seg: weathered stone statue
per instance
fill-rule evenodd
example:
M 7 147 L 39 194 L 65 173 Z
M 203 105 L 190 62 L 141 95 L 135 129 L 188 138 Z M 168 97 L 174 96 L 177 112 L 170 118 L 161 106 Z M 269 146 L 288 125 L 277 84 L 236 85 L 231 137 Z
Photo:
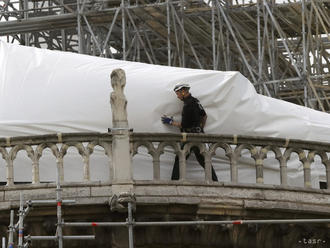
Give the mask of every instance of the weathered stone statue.
M 124 192 L 130 192 L 132 185 L 132 176 L 131 159 L 129 137 L 129 129 L 127 117 L 127 102 L 126 98 L 124 94 L 124 89 L 126 82 L 126 78 L 124 70 L 120 69 L 114 69 L 111 74 L 111 83 L 113 90 L 110 95 L 110 100 L 112 112 L 112 116 L 113 128 L 111 131 L 112 137 L 112 168 L 110 168 L 112 181 L 112 191 L 114 194 Z
M 110 99 L 111 106 L 112 112 L 112 116 L 113 128 L 128 128 L 127 112 L 126 108 L 127 106 L 127 102 L 126 98 L 124 94 L 124 89 L 126 82 L 126 78 L 124 70 L 120 69 L 116 69 L 112 71 L 111 76 L 111 83 L 113 90 L 113 92 L 111 92 Z

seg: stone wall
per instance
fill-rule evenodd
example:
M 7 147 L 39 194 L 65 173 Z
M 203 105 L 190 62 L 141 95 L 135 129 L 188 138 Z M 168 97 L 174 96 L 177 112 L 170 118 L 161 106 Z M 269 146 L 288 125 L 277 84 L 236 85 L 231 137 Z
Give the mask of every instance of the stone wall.
M 180 221 L 213 220 L 262 219 L 273 219 L 330 218 L 329 192 L 310 189 L 290 189 L 260 186 L 237 186 L 225 184 L 206 185 L 188 183 L 184 185 L 136 182 L 132 190 L 136 197 L 137 205 L 133 216 L 136 221 Z M 328 224 L 303 224 L 281 224 L 203 225 L 181 226 L 139 226 L 134 228 L 134 247 L 174 247 L 201 247 L 267 247 L 328 247 L 330 240 L 330 230 Z M 126 222 L 127 212 L 121 212 L 111 211 L 109 204 L 110 198 L 113 194 L 113 186 L 108 184 L 97 184 L 81 185 L 62 185 L 64 199 L 76 199 L 76 204 L 63 206 L 64 222 Z M 128 232 L 126 227 L 94 227 L 63 227 L 63 235 L 96 235 L 96 239 L 88 241 L 64 241 L 64 247 L 128 247 Z M 0 217 L 0 236 L 7 236 L 7 227 L 9 223 L 9 209 L 18 209 L 19 199 L 19 192 L 23 193 L 25 199 L 55 199 L 55 187 L 15 186 L 1 190 L 2 199 Z M 56 205 L 44 207 L 34 207 L 24 221 L 24 235 L 54 235 L 56 230 Z M 33 247 L 58 247 L 55 241 L 33 241 Z

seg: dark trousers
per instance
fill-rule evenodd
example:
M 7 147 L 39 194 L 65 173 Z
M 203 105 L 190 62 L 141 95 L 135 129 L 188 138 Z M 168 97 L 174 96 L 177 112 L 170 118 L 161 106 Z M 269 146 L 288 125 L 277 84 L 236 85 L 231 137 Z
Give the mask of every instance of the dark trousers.
M 186 160 L 187 160 L 192 152 L 194 152 L 195 155 L 197 160 L 202 167 L 205 168 L 205 162 L 204 157 L 200 152 L 199 148 L 195 146 L 193 146 L 188 154 L 187 153 Z M 179 158 L 177 155 L 175 158 L 175 162 L 173 167 L 171 179 L 174 180 L 178 180 L 180 176 L 179 163 Z M 213 167 L 211 165 L 212 173 L 212 180 L 214 181 L 218 181 L 218 179 Z

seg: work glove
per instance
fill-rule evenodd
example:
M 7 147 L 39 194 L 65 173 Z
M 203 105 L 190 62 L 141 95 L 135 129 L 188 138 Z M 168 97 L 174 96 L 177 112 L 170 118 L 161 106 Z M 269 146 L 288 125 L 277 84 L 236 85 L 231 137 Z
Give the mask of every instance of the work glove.
M 161 120 L 163 124 L 167 124 L 172 125 L 173 121 L 173 117 L 168 117 L 165 115 L 161 117 Z

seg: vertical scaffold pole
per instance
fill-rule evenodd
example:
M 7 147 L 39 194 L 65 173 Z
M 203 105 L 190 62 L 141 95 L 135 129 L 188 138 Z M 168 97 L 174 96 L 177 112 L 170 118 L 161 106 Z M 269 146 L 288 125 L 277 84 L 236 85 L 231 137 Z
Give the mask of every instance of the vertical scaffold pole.
M 124 0 L 121 1 L 122 17 L 122 51 L 123 49 L 122 54 L 123 52 L 122 59 L 125 60 L 126 60 L 126 30 L 125 13 L 125 4 Z
M 28 0 L 24 0 L 24 19 L 27 20 L 28 18 Z M 30 34 L 28 33 L 27 32 L 24 36 L 25 41 L 25 45 L 28 46 L 30 46 L 29 38 Z
M 214 70 L 218 69 L 216 67 L 216 52 L 215 35 L 215 2 L 216 1 L 212 0 L 212 45 L 213 61 L 213 70 Z
M 6 248 L 6 238 L 4 237 L 2 237 L 2 248 Z
M 260 27 L 261 29 L 260 20 L 260 0 L 257 0 L 257 25 L 258 43 L 258 88 L 259 86 L 261 81 L 262 71 L 262 65 L 261 48 L 261 36 Z
M 14 248 L 13 238 L 14 232 L 14 210 L 11 210 L 10 213 L 10 218 L 9 233 L 8 244 L 8 248 Z
M 183 31 L 181 34 L 181 55 L 182 63 L 182 67 L 186 67 L 185 58 L 185 41 Z M 180 6 L 181 16 L 181 20 L 182 26 L 184 29 L 184 14 L 185 16 L 184 7 L 185 1 L 183 0 L 181 0 Z
M 62 51 L 66 51 L 66 40 L 65 29 L 61 29 L 61 39 Z M 61 14 L 64 14 L 64 9 L 63 4 L 64 6 L 64 0 L 62 0 L 60 1 L 61 7 Z
M 130 202 L 128 202 L 128 226 L 129 242 L 129 248 L 134 248 L 134 243 L 133 230 L 133 226 L 132 209 L 132 203 Z
M 19 214 L 18 231 L 18 248 L 22 248 L 23 246 L 23 235 L 24 231 L 23 222 L 24 216 L 23 201 L 23 197 L 21 192 L 20 194 L 20 201 Z
M 77 0 L 77 20 L 78 42 L 78 51 L 81 55 L 82 54 L 84 53 L 83 48 L 84 44 L 83 43 L 83 34 L 82 30 L 81 19 L 80 0 Z
M 306 67 L 306 43 L 305 24 L 305 0 L 302 0 L 301 5 L 302 3 L 302 41 L 303 59 L 302 78 L 303 83 L 304 87 L 304 104 L 307 108 L 308 104 L 307 85 L 306 74 L 307 76 Z
M 56 193 L 57 211 L 57 234 L 58 246 L 59 248 L 63 248 L 63 241 L 62 224 L 62 213 L 61 204 L 62 206 L 61 192 L 62 190 L 60 186 L 60 175 L 59 166 L 57 169 L 57 176 L 56 189 Z
M 166 8 L 167 12 L 167 42 L 168 48 L 167 46 L 168 52 L 168 66 L 171 66 L 171 43 L 170 36 L 171 32 L 170 27 L 170 10 L 169 1 L 171 0 L 167 0 Z

